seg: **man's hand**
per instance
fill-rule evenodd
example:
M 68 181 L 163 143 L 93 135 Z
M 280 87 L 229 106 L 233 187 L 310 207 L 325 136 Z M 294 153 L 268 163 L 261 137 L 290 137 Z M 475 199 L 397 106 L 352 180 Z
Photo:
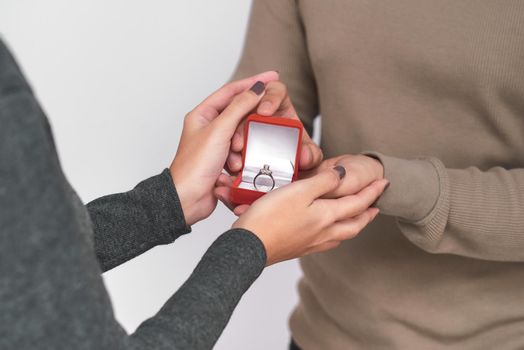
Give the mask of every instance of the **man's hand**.
M 258 105 L 256 112 L 261 115 L 268 116 L 278 116 L 292 119 L 299 120 L 297 113 L 289 97 L 286 85 L 279 81 L 272 81 L 267 84 L 266 93 Z M 311 139 L 305 131 L 302 142 L 302 148 L 299 163 L 300 170 L 308 170 L 317 167 L 321 162 L 323 158 L 322 151 Z M 240 170 L 242 165 L 241 154 L 244 144 L 244 121 L 238 127 L 233 138 L 231 146 L 231 151 L 227 163 L 230 174 L 236 174 Z
M 344 179 L 339 187 L 325 196 L 327 198 L 337 198 L 343 196 L 351 195 L 357 193 L 375 181 L 380 180 L 384 178 L 384 169 L 382 165 L 377 159 L 363 155 L 342 155 L 342 156 L 331 158 L 323 161 L 319 167 L 310 171 L 301 173 L 300 178 L 307 178 L 312 176 L 325 169 L 340 165 L 346 169 L 347 173 Z
M 382 164 L 376 159 L 363 155 L 345 155 L 328 159 L 324 161 L 316 168 L 299 174 L 301 179 L 309 178 L 321 173 L 338 165 L 342 166 L 347 171 L 339 186 L 335 189 L 323 195 L 323 198 L 336 198 L 359 195 L 363 191 L 367 191 L 369 186 L 384 178 L 384 170 Z M 240 216 L 249 208 L 249 205 L 240 205 L 233 209 L 235 215 Z M 386 182 L 385 188 L 386 190 L 388 185 Z
M 242 163 L 241 153 L 244 146 L 244 121 L 238 127 L 234 135 L 232 140 L 230 153 L 228 157 L 226 169 L 230 175 L 222 174 L 216 183 L 215 196 L 233 211 L 234 206 L 230 200 L 230 188 L 236 176 L 241 169 Z M 266 87 L 266 92 L 256 109 L 256 113 L 267 116 L 277 116 L 299 120 L 297 113 L 289 97 L 286 86 L 281 81 L 270 81 Z M 308 170 L 316 168 L 321 164 L 323 157 L 322 151 L 312 140 L 308 134 L 304 131 L 302 140 L 301 151 L 299 162 L 299 170 Z

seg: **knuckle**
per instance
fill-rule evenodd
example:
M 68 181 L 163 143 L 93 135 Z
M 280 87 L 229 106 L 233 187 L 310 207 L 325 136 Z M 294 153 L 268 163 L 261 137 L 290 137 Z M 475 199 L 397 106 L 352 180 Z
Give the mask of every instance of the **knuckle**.
M 278 83 L 278 87 L 280 90 L 282 94 L 283 95 L 287 97 L 288 95 L 288 89 L 287 85 L 283 83 L 280 81 L 276 82 Z
M 266 92 L 266 95 L 268 99 L 277 99 L 281 100 L 285 99 L 288 95 L 288 91 L 286 85 L 279 81 L 273 81 L 267 84 Z
M 351 239 L 357 236 L 360 231 L 361 230 L 353 225 L 352 226 L 347 228 L 344 233 L 343 240 Z
M 332 169 L 330 169 L 326 174 L 328 184 L 330 184 L 332 189 L 337 188 L 341 180 L 339 174 L 336 170 Z
M 381 190 L 379 187 L 375 186 L 372 187 L 374 188 L 368 189 L 370 190 L 366 193 L 365 200 L 366 203 L 370 204 L 376 201 L 377 199 L 381 194 Z
M 359 197 L 357 196 L 352 204 L 351 208 L 353 213 L 360 214 L 369 207 L 369 206 L 372 202 L 369 201 L 365 198 Z
M 186 114 L 184 117 L 184 123 L 188 123 L 189 121 L 193 119 L 192 116 L 193 115 L 192 111 L 187 113 Z
M 287 96 L 288 90 L 288 89 L 287 85 L 281 82 L 279 82 L 281 85 L 283 89 L 283 90 Z
M 251 105 L 255 98 L 253 93 L 249 91 L 246 91 L 236 96 L 233 101 L 235 105 L 240 106 L 238 107 L 243 107 L 247 105 Z
M 363 189 L 364 187 L 364 183 L 363 179 L 359 176 L 355 176 L 353 179 L 354 184 L 356 189 Z
M 328 200 L 322 199 L 317 201 L 316 200 L 317 208 L 316 212 L 319 213 L 319 217 L 316 221 L 318 222 L 320 227 L 326 227 L 332 224 L 335 220 L 335 215 L 332 209 L 327 204 Z
M 325 208 L 322 223 L 324 227 L 327 226 L 331 225 L 336 222 L 337 218 L 337 216 L 334 210 L 330 210 L 329 208 Z
M 353 237 L 353 231 L 351 230 L 345 225 L 344 227 L 340 228 L 334 233 L 333 240 L 338 241 L 342 241 Z
M 225 84 L 219 89 L 225 91 L 227 93 L 234 93 L 235 89 L 235 82 L 230 82 Z
M 317 207 L 317 212 L 319 213 L 320 217 L 321 218 L 325 218 L 328 214 L 328 210 L 325 200 L 319 199 L 321 200 L 316 200 L 315 203 Z
M 281 91 L 287 91 L 287 89 L 286 85 L 282 82 L 278 80 L 276 80 L 268 83 L 267 86 L 273 89 L 277 89 Z
M 316 147 L 316 143 L 314 149 L 316 150 L 317 158 L 318 156 L 317 161 L 318 163 L 322 162 L 324 158 L 324 154 L 321 148 L 317 146 Z

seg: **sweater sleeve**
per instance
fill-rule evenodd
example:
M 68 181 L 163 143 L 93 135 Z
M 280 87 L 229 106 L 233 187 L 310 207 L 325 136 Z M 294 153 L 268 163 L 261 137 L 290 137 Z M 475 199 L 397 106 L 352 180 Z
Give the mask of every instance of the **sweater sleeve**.
M 257 236 L 249 231 L 241 229 L 232 229 L 219 237 L 208 250 L 190 277 L 184 284 L 170 299 L 155 316 L 141 324 L 131 338 L 134 349 L 211 349 L 224 329 L 235 307 L 244 293 L 261 273 L 266 263 L 266 255 L 264 246 Z
M 93 225 L 95 249 L 98 260 L 103 271 L 111 269 L 129 260 L 158 245 L 171 243 L 180 236 L 192 230 L 186 224 L 181 205 L 168 169 L 161 173 L 141 182 L 132 190 L 124 193 L 114 194 L 102 197 L 87 204 L 87 208 Z
M 172 296 L 155 316 L 146 321 L 131 335 L 126 334 L 114 317 L 109 296 L 105 290 L 92 242 L 92 230 L 84 207 L 68 183 L 61 169 L 47 119 L 6 47 L 0 42 L 0 300 L 0 349 L 70 349 L 153 350 L 182 349 L 200 350 L 212 348 L 228 321 L 240 298 L 262 271 L 266 263 L 265 249 L 258 237 L 249 231 L 238 229 L 228 231 L 214 242 L 184 285 Z M 168 176 L 164 173 L 140 184 L 131 192 L 100 200 L 91 206 L 100 213 L 94 215 L 99 226 L 108 226 L 98 232 L 113 233 L 112 224 L 122 228 L 121 220 L 132 220 L 131 225 L 142 225 L 141 220 L 150 221 L 143 230 L 155 228 L 162 232 L 159 225 L 166 224 L 165 239 L 172 239 L 183 226 L 176 218 L 182 213 L 175 210 L 177 200 Z M 97 244 L 118 244 L 113 238 L 100 240 Z M 122 229 L 118 234 L 125 239 L 126 230 Z M 123 251 L 137 251 L 132 247 Z M 111 246 L 109 250 L 122 249 Z M 133 210 L 138 217 L 132 218 Z M 157 243 L 165 238 L 156 238 Z
M 433 253 L 452 254 L 493 261 L 524 261 L 524 169 L 505 169 L 497 167 L 484 171 L 474 167 L 463 169 L 447 169 L 440 160 L 433 158 L 406 160 L 388 156 L 378 153 L 366 153 L 380 160 L 384 166 L 386 176 L 392 183 L 377 203 L 383 214 L 396 216 L 398 225 L 405 236 L 413 243 L 426 251 Z
M 318 114 L 319 110 L 316 85 L 306 43 L 306 34 L 301 21 L 300 11 L 296 0 L 254 0 L 243 52 L 234 77 L 236 79 L 268 70 L 279 70 L 281 80 L 287 85 L 289 94 L 294 104 L 298 114 L 309 134 L 312 135 L 313 121 Z

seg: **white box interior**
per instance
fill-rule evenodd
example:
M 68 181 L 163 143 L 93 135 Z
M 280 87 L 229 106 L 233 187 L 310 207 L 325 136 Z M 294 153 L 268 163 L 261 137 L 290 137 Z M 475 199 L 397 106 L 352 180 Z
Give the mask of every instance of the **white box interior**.
M 252 121 L 249 124 L 245 162 L 239 187 L 257 191 L 253 183 L 254 178 L 265 165 L 269 165 L 275 182 L 275 189 L 284 185 L 291 183 L 294 172 L 296 155 L 299 139 L 299 128 L 274 125 Z M 257 185 L 258 191 L 266 192 L 270 190 L 272 185 L 271 179 L 267 176 L 260 176 L 257 180 Z

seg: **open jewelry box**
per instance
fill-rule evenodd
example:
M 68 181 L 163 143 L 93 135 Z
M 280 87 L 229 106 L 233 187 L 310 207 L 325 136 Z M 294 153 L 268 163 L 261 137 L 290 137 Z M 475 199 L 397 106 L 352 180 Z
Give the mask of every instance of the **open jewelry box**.
M 242 168 L 231 189 L 231 201 L 236 204 L 250 204 L 271 190 L 288 184 L 297 179 L 298 173 L 298 165 L 303 129 L 302 123 L 298 120 L 281 117 L 270 117 L 253 114 L 247 118 L 244 133 L 244 148 L 242 154 Z

